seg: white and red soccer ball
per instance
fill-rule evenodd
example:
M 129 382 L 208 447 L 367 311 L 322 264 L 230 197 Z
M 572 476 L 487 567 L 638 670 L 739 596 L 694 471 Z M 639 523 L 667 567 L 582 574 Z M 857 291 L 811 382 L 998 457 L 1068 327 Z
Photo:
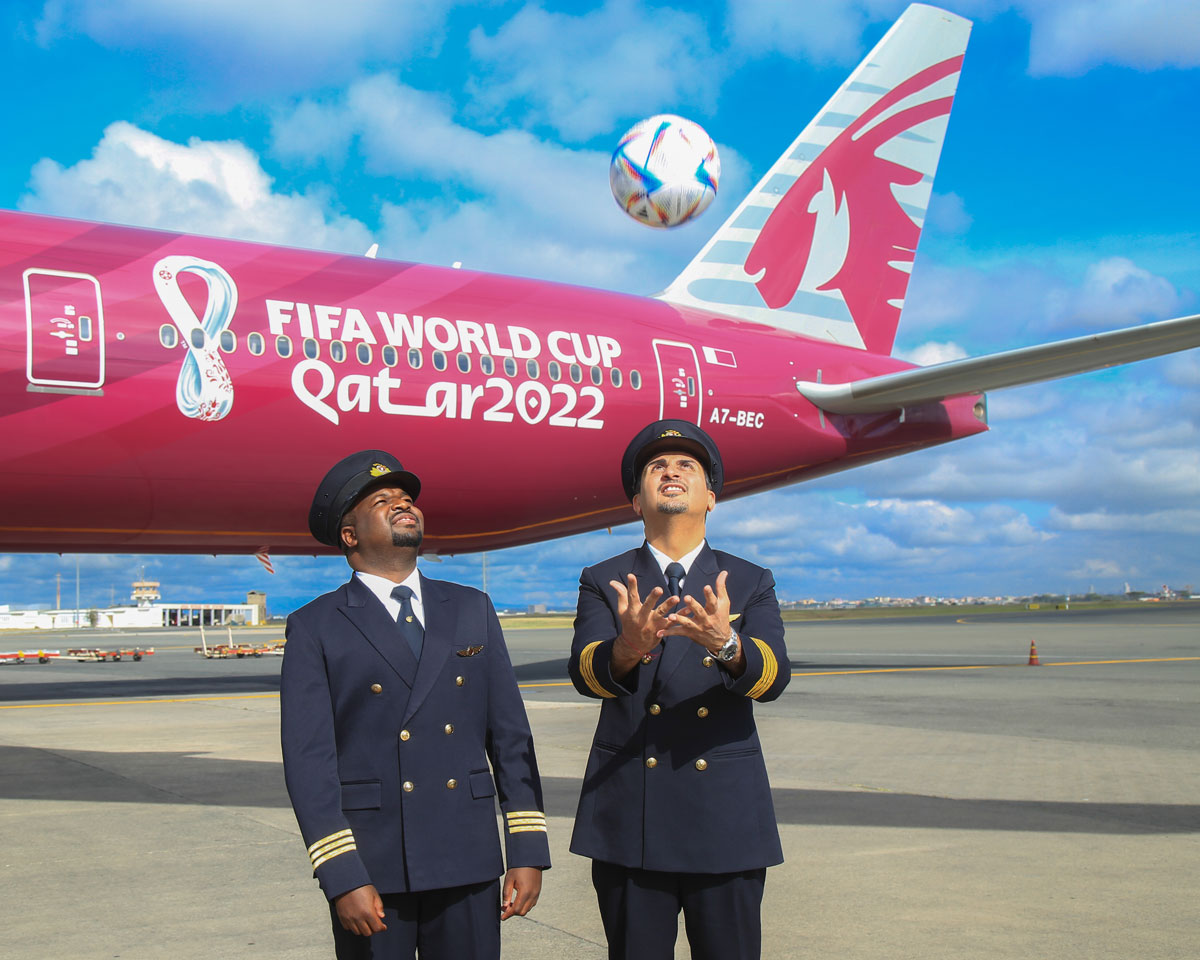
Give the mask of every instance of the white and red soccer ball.
M 664 228 L 678 226 L 702 213 L 714 198 L 720 173 L 720 162 L 715 144 L 706 132 L 696 123 L 674 115 L 665 114 L 651 117 L 637 123 L 620 139 L 610 162 L 610 184 L 615 200 L 631 217 L 648 226 Z

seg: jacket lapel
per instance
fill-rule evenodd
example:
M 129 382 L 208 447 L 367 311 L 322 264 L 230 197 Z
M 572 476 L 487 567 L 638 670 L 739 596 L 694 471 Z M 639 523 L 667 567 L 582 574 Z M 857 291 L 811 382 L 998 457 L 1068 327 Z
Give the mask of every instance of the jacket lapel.
M 418 672 L 418 664 L 410 648 L 401 638 L 394 622 L 388 617 L 386 609 L 368 588 L 356 577 L 352 577 L 345 587 L 347 603 L 339 608 L 364 638 L 384 659 L 411 689 Z
M 456 605 L 450 602 L 450 594 L 442 588 L 441 582 L 427 579 L 421 574 L 421 591 L 425 617 L 422 654 L 405 712 L 405 724 L 413 716 L 433 687 L 447 660 L 457 632 L 458 611 Z
M 693 562 L 686 576 L 683 594 L 691 596 L 703 605 L 705 585 L 715 586 L 715 580 L 719 572 L 715 556 L 706 543 Z M 674 636 L 664 643 L 664 648 L 657 674 L 657 682 L 664 685 L 673 673 L 688 655 L 702 655 L 699 646 L 686 637 Z

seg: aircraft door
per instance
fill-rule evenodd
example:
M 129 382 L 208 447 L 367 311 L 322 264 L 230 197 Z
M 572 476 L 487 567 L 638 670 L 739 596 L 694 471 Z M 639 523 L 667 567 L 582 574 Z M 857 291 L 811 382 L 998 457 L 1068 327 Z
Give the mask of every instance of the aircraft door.
M 679 419 L 701 424 L 702 402 L 700 371 L 695 350 L 692 345 L 673 341 L 654 340 L 653 345 L 658 365 L 660 384 L 660 408 L 659 419 Z
M 23 272 L 27 317 L 27 379 L 32 388 L 62 387 L 93 390 L 102 387 L 104 380 L 104 332 L 102 304 L 99 281 L 91 275 L 44 269 L 30 269 Z

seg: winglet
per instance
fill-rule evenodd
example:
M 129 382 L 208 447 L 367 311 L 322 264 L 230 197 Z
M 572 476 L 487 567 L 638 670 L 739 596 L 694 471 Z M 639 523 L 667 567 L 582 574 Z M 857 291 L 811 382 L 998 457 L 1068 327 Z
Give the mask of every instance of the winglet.
M 885 354 L 891 351 L 971 26 L 966 19 L 928 5 L 912 4 L 662 296 L 663 300 L 769 324 L 817 338 Z

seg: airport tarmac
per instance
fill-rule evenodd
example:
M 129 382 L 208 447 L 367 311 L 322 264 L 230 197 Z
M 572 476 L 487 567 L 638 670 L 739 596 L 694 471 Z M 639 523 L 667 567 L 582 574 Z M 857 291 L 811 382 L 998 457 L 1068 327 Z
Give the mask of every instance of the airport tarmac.
M 1193 960 L 1200 947 L 1200 600 L 1108 613 L 1053 611 L 1023 615 L 789 623 L 793 679 L 780 700 L 755 708 L 772 780 L 786 863 L 769 871 L 764 906 L 764 958 L 1085 958 Z M 136 662 L 0 666 L 0 822 L 4 824 L 5 916 L 0 958 L 331 957 L 328 919 L 284 792 L 278 744 L 278 658 L 207 660 L 193 653 L 198 630 L 137 635 L 0 636 L 2 648 L 154 645 L 155 655 Z M 504 924 L 506 957 L 602 959 L 604 943 L 586 861 L 567 852 L 581 774 L 599 705 L 579 697 L 565 680 L 568 630 L 506 631 L 536 738 L 555 863 L 534 913 Z M 1030 641 L 1036 641 L 1042 666 L 1027 666 Z M 677 957 L 690 956 L 681 934 Z

